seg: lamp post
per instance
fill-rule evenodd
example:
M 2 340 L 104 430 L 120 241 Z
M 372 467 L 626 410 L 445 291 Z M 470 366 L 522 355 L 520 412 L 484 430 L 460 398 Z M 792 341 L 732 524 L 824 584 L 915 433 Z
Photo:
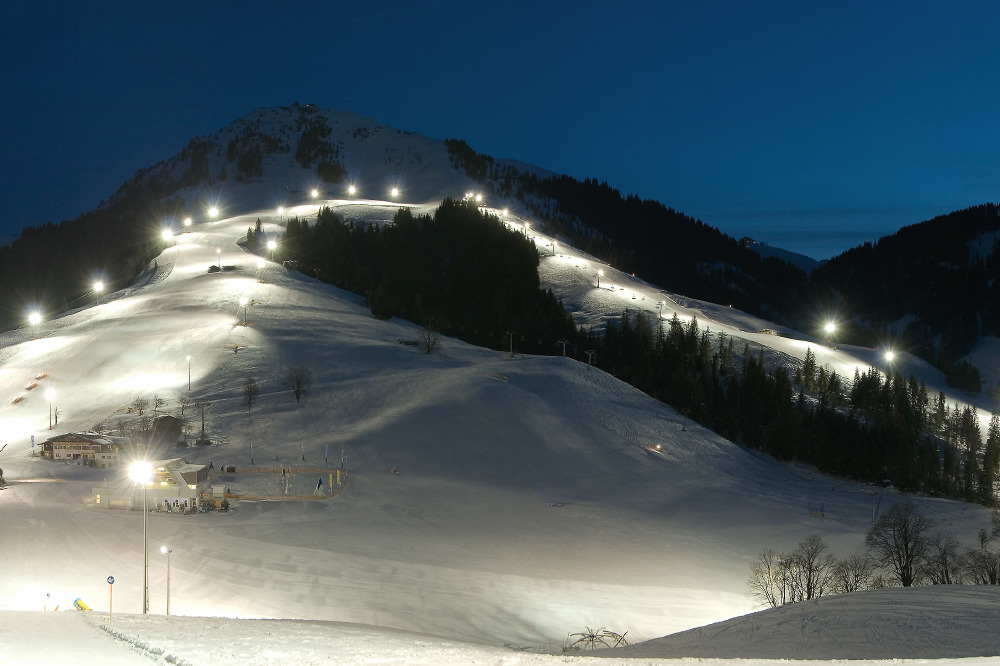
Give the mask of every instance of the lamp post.
M 221 250 L 222 249 L 218 248 L 216 249 L 217 255 L 217 261 L 216 265 L 221 271 Z
M 188 391 L 191 392 L 191 360 L 192 358 L 189 354 L 186 358 L 188 365 Z
M 350 185 L 348 189 L 349 196 L 353 196 L 352 197 L 356 195 L 357 190 L 355 185 Z
M 283 206 L 278 208 L 279 216 L 279 223 L 283 225 L 283 214 L 284 210 Z
M 834 334 L 836 328 L 835 324 L 831 320 L 831 322 L 826 323 L 824 329 L 827 335 L 827 341 L 829 345 L 832 339 L 832 335 Z
M 104 285 L 102 281 L 95 281 L 93 284 L 93 289 L 95 293 L 97 298 L 97 302 L 100 303 L 101 293 L 104 289 Z
M 273 255 L 276 248 L 276 240 L 269 240 L 267 243 L 267 247 L 270 253 L 270 259 L 273 263 Z
M 218 208 L 215 206 L 211 206 L 213 207 L 210 207 L 208 212 L 210 217 L 214 219 L 218 216 L 219 212 Z
M 188 227 L 192 226 L 192 218 L 190 217 L 186 217 L 183 221 L 183 226 Z
M 311 196 L 314 200 L 318 197 L 319 193 L 318 189 L 314 188 L 311 191 Z
M 161 546 L 161 553 L 166 555 L 167 559 L 167 572 L 166 595 L 166 615 L 170 616 L 170 555 L 173 550 L 165 546 Z
M 391 196 L 394 200 L 399 195 L 399 191 L 397 187 L 393 187 L 391 190 Z
M 244 311 L 244 326 L 248 325 L 247 324 L 247 312 L 248 300 L 245 296 L 240 298 L 239 304 L 243 307 Z
M 597 287 L 599 290 L 600 286 L 600 278 L 604 276 L 604 272 L 602 269 L 597 272 Z
M 37 335 L 37 327 L 41 320 L 41 314 L 36 311 L 29 314 L 28 320 L 32 327 L 32 334 L 33 340 Z
M 152 475 L 152 467 L 149 462 L 143 460 L 134 462 L 130 467 L 130 475 L 133 481 L 137 483 L 142 483 L 143 491 L 143 565 L 144 569 L 143 576 L 143 614 L 147 614 L 149 606 L 148 587 L 148 554 L 147 521 L 147 495 L 146 490 L 150 479 Z
M 46 390 L 45 395 L 49 403 L 49 430 L 52 430 L 53 425 L 52 420 L 52 401 L 55 396 L 54 390 L 50 388 Z

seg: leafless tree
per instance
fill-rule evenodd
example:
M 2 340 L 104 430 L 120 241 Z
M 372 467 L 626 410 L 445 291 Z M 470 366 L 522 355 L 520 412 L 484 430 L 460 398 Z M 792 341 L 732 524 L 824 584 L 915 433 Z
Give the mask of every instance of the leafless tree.
M 830 555 L 825 553 L 827 546 L 819 536 L 811 536 L 802 542 L 787 556 L 769 549 L 765 550 L 751 566 L 751 575 L 746 584 L 748 595 L 761 605 L 774 607 L 788 603 L 820 597 L 835 586 L 835 559 Z
M 133 402 L 131 406 L 134 411 L 139 415 L 143 415 L 145 411 L 149 405 L 149 400 L 138 396 Z
M 751 565 L 751 574 L 746 586 L 747 594 L 761 606 L 776 607 L 792 601 L 792 591 L 789 574 L 790 560 L 772 549 L 765 549 Z
M 794 600 L 805 600 L 820 597 L 832 587 L 835 562 L 832 555 L 825 553 L 827 546 L 820 536 L 813 535 L 802 541 L 791 555 L 791 577 Z
M 153 401 L 154 415 L 156 415 L 160 407 L 166 403 L 166 400 L 157 396 L 154 396 Z
M 962 580 L 963 559 L 958 550 L 958 543 L 954 538 L 938 535 L 930 545 L 921 570 L 929 579 L 932 584 L 960 584 Z
M 248 412 L 250 411 L 260 392 L 259 384 L 255 378 L 247 376 L 243 386 L 243 392 L 248 408 Z
M 985 585 L 995 585 L 1000 584 L 1000 554 L 990 549 L 982 549 L 978 550 L 970 550 L 966 555 L 964 569 L 974 584 Z
M 837 562 L 833 572 L 833 591 L 838 594 L 870 589 L 874 586 L 875 566 L 873 561 L 866 555 L 853 554 Z
M 429 321 L 421 332 L 419 338 L 419 348 L 427 354 L 431 354 L 437 347 L 439 343 L 438 333 L 433 329 L 433 321 Z
M 302 396 L 310 385 L 312 380 L 311 373 L 307 367 L 303 366 L 291 366 L 286 371 L 284 379 L 284 385 L 292 391 L 297 403 L 299 402 Z
M 185 409 L 193 405 L 194 403 L 192 399 L 187 393 L 181 395 L 178 401 L 181 407 L 181 416 L 184 416 Z
M 918 579 L 921 573 L 920 568 L 928 553 L 931 545 L 931 539 L 928 532 L 933 525 L 932 521 L 922 514 L 911 501 L 894 505 L 879 518 L 866 537 L 866 544 L 876 563 L 881 567 L 892 573 L 903 587 L 912 586 Z

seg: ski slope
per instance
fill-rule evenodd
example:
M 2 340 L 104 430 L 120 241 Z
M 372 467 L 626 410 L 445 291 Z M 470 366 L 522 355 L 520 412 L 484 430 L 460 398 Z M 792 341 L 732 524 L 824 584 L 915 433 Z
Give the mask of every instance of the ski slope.
M 368 625 L 345 633 L 371 645 L 371 656 L 411 664 L 403 646 L 397 630 L 479 644 L 559 651 L 572 633 L 604 626 L 637 642 L 722 621 L 754 610 L 743 592 L 749 564 L 763 548 L 789 549 L 809 535 L 820 534 L 838 557 L 860 551 L 873 514 L 902 499 L 897 493 L 825 477 L 803 466 L 783 465 L 724 440 L 649 397 L 584 363 L 560 357 L 514 357 L 445 338 L 432 356 L 397 342 L 420 335 L 413 323 L 373 319 L 361 298 L 267 261 L 263 271 L 236 243 L 260 216 L 268 233 L 278 232 L 279 215 L 268 209 L 201 224 L 176 239 L 135 286 L 47 322 L 0 335 L 0 464 L 10 485 L 0 496 L 5 536 L 0 542 L 0 608 L 16 627 L 26 611 L 69 606 L 79 596 L 95 610 L 88 627 L 109 611 L 108 575 L 115 576 L 114 611 L 133 632 L 144 632 L 142 611 L 142 516 L 90 506 L 91 487 L 116 473 L 33 458 L 30 440 L 125 419 L 121 408 L 140 396 L 165 398 L 164 411 L 179 416 L 190 370 L 193 399 L 210 401 L 207 447 L 151 452 L 156 458 L 180 453 L 192 461 L 219 464 L 323 462 L 346 454 L 352 480 L 347 493 L 327 502 L 240 502 L 229 514 L 149 515 L 151 613 L 165 610 L 166 567 L 158 547 L 171 547 L 171 610 L 174 615 L 301 620 Z M 758 334 L 772 325 L 736 311 L 668 294 L 608 266 L 597 290 L 595 260 L 557 243 L 552 256 L 543 256 L 539 274 L 585 323 L 631 307 L 685 317 L 800 359 L 811 346 L 819 361 L 850 377 L 855 366 L 877 362 L 874 350 L 824 347 L 809 339 Z M 917 498 L 923 510 L 966 546 L 990 521 L 985 509 L 939 499 Z M 399 203 L 329 200 L 286 209 L 282 215 L 313 216 L 320 205 L 352 206 L 352 215 L 387 220 Z M 315 381 L 301 404 L 280 383 L 283 368 L 307 365 Z M 463 646 L 455 658 L 533 664 L 521 653 Z M 261 382 L 262 394 L 249 412 L 240 388 L 248 375 Z M 148 625 L 162 640 L 181 631 L 182 617 Z M 48 388 L 60 413 L 58 430 L 48 431 Z M 293 657 L 249 663 L 341 663 Z M 432 652 L 412 657 L 418 663 L 441 663 Z M 903 362 L 933 380 L 933 373 L 912 359 Z M 91 630 L 69 619 L 68 636 Z M 303 623 L 277 623 L 292 636 Z M 217 261 L 235 270 L 208 273 Z M 552 239 L 537 236 L 541 255 Z M 809 515 L 822 504 L 826 518 Z M 661 444 L 661 456 L 645 450 Z

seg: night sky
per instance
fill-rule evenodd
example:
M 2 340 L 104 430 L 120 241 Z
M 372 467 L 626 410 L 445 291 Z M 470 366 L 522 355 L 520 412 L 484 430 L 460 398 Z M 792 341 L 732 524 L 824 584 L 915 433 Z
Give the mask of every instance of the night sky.
M 821 259 L 941 213 L 1000 199 L 1000 85 L 1000 4 L 993 2 L 700 2 L 356 2 L 6 2 L 0 10 L 0 147 L 0 235 L 17 233 L 19 227 L 67 219 L 93 208 L 139 169 L 178 153 L 192 137 L 214 132 L 254 109 L 301 102 L 362 113 L 393 127 L 436 138 L 461 137 L 479 152 L 531 162 L 557 172 L 606 181 L 623 192 L 655 199 L 739 237 L 746 235 Z

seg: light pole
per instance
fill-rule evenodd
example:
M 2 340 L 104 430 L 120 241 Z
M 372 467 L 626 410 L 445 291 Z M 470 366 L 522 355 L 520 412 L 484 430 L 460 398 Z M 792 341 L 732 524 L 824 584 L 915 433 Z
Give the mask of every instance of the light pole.
M 836 328 L 835 324 L 831 320 L 831 322 L 826 323 L 824 329 L 827 335 L 827 341 L 829 345 L 832 339 L 832 335 L 834 334 Z
M 597 272 L 597 287 L 599 290 L 600 286 L 600 278 L 604 276 L 604 272 L 602 269 Z
M 315 199 L 317 198 L 319 194 L 318 189 L 314 188 L 311 191 L 311 196 L 314 200 Z
M 52 401 L 55 396 L 54 390 L 50 388 L 46 390 L 45 395 L 49 403 L 49 430 L 52 430 L 53 425 L 52 420 Z
M 41 314 L 36 311 L 29 314 L 28 320 L 32 327 L 32 335 L 33 339 L 37 337 L 37 327 L 41 320 Z
M 218 208 L 215 206 L 211 206 L 213 207 L 210 207 L 208 212 L 210 217 L 214 219 L 218 216 L 219 212 Z
M 130 467 L 130 475 L 133 481 L 137 483 L 142 483 L 143 491 L 143 564 L 144 569 L 143 578 L 143 614 L 147 614 L 149 606 L 148 589 L 148 553 L 146 488 L 152 475 L 152 467 L 148 461 L 136 461 Z
M 192 226 L 192 218 L 190 217 L 186 217 L 183 221 L 183 226 L 188 227 Z
M 397 187 L 393 187 L 391 190 L 391 197 L 395 200 L 398 195 L 399 195 L 399 191 Z
M 192 358 L 189 354 L 186 358 L 188 365 L 188 391 L 191 392 L 191 360 Z
M 93 284 L 93 289 L 96 294 L 97 298 L 97 302 L 100 303 L 101 293 L 104 289 L 104 285 L 102 281 L 95 281 Z
M 221 250 L 222 249 L 218 248 L 216 249 L 217 255 L 217 266 L 221 271 Z
M 166 615 L 170 616 L 170 555 L 173 550 L 165 546 L 161 546 L 161 553 L 166 555 L 167 559 L 166 607 Z
M 355 196 L 357 192 L 356 186 L 354 185 L 350 185 L 348 189 L 348 192 L 351 197 Z
M 247 312 L 248 300 L 245 296 L 240 298 L 239 304 L 243 307 L 244 311 L 244 326 L 248 325 L 247 324 Z
M 284 210 L 283 206 L 278 208 L 279 216 L 279 223 L 283 225 L 283 214 Z
M 276 241 L 270 239 L 267 243 L 267 247 L 270 253 L 270 259 L 273 263 L 273 255 L 276 248 Z

